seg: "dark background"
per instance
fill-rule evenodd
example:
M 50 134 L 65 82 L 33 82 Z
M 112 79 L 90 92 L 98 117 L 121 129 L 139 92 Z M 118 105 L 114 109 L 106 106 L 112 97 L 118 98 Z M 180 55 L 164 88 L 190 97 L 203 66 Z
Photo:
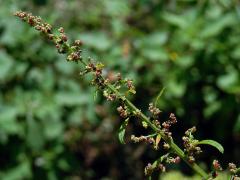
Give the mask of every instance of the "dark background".
M 208 168 L 214 158 L 218 158 L 226 166 L 229 161 L 240 163 L 240 16 L 240 5 L 239 1 L 223 0 L 210 1 L 144 0 L 21 0 L 0 0 L 0 179 L 8 180 L 31 179 L 69 179 L 73 180 L 84 179 L 144 179 L 144 168 L 148 162 L 152 162 L 162 153 L 153 150 L 144 144 L 134 144 L 128 141 L 131 134 L 140 135 L 146 133 L 136 121 L 130 121 L 130 125 L 127 130 L 127 145 L 120 145 L 117 136 L 117 131 L 122 120 L 116 112 L 116 105 L 105 101 L 99 93 L 95 99 L 95 88 L 90 85 L 90 79 L 78 77 L 80 65 L 66 62 L 65 57 L 58 54 L 53 46 L 40 37 L 38 33 L 12 15 L 17 10 L 24 10 L 40 16 L 55 27 L 64 27 L 71 40 L 80 38 L 84 43 L 83 53 L 85 57 L 89 55 L 102 62 L 106 65 L 106 73 L 109 78 L 116 72 L 120 72 L 126 77 L 133 79 L 138 93 L 131 100 L 146 113 L 149 102 L 154 101 L 161 88 L 167 87 L 159 101 L 158 106 L 163 112 L 163 117 L 167 117 L 170 112 L 175 112 L 179 122 L 173 129 L 174 136 L 179 145 L 185 130 L 195 125 L 198 130 L 195 136 L 200 139 L 213 139 L 221 143 L 226 148 L 223 156 L 215 149 L 208 147 L 202 148 L 206 151 L 198 158 Z M 183 164 L 169 168 L 179 170 L 186 175 L 191 175 L 191 170 Z M 177 173 L 173 175 L 179 179 L 181 175 Z

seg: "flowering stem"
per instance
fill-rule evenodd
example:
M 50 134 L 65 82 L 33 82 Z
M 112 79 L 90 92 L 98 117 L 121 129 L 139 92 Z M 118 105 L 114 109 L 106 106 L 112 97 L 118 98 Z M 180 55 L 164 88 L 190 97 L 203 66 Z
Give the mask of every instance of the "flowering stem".
M 93 64 L 92 63 L 88 64 L 82 60 L 81 55 L 80 57 L 81 52 L 80 48 L 81 44 L 81 40 L 76 40 L 71 47 L 67 42 L 67 37 L 64 32 L 64 28 L 59 28 L 59 35 L 52 34 L 52 29 L 51 24 L 43 23 L 40 17 L 37 17 L 20 11 L 15 13 L 16 17 L 17 16 L 40 32 L 46 37 L 50 40 L 54 42 L 57 49 L 59 53 L 67 54 L 67 61 L 81 62 L 85 67 L 84 72 L 89 73 L 87 72 L 92 72 L 95 76 L 95 81 L 96 79 L 95 85 L 103 91 L 107 89 L 111 91 L 111 95 L 115 95 L 109 98 L 115 98 L 122 101 L 129 109 L 134 114 L 139 117 L 141 121 L 148 125 L 155 133 L 160 135 L 166 143 L 168 143 L 170 147 L 172 152 L 179 156 L 181 158 L 196 172 L 205 180 L 209 177 L 207 173 L 198 165 L 194 162 L 189 163 L 188 157 L 180 147 L 174 143 L 173 139 L 167 135 L 165 133 L 161 128 L 156 125 L 144 114 L 129 100 L 116 88 L 105 79 L 101 74 L 101 69 Z M 131 88 L 131 82 L 127 85 Z M 136 90 L 131 89 L 133 93 Z M 160 95 L 157 97 L 160 97 L 161 93 Z
M 208 179 L 209 175 L 197 164 L 195 162 L 193 163 L 189 163 L 187 157 L 178 145 L 174 143 L 174 141 L 165 135 L 164 132 L 151 122 L 148 117 L 144 114 L 130 101 L 123 95 L 110 84 L 107 84 L 107 87 L 113 91 L 117 96 L 117 97 L 125 102 L 132 110 L 132 111 L 139 112 L 139 116 L 141 119 L 143 121 L 148 124 L 149 127 L 157 133 L 159 133 L 164 140 L 166 142 L 169 144 L 175 154 L 176 154 L 182 159 L 196 172 L 205 179 Z

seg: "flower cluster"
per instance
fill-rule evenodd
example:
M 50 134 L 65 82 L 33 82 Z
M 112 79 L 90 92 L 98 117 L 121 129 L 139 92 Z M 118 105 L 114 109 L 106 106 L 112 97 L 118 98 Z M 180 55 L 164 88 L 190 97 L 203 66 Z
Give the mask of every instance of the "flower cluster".
M 34 17 L 31 13 L 27 13 L 22 11 L 17 11 L 14 15 L 19 17 L 20 18 L 24 21 L 28 23 L 31 26 L 35 27 L 35 29 L 42 32 L 48 34 L 46 33 L 51 33 L 52 29 L 52 26 L 50 24 L 44 23 L 42 25 L 42 21 L 41 17 L 35 16 Z
M 51 25 L 42 21 L 41 17 L 34 16 L 30 13 L 23 12 L 21 11 L 17 11 L 14 15 L 18 17 L 29 24 L 29 25 L 33 27 L 51 41 L 53 41 L 59 53 L 65 54 L 66 52 L 68 55 L 66 60 L 78 62 L 81 58 L 80 54 L 81 52 L 80 48 L 82 44 L 83 43 L 79 40 L 77 40 L 71 45 L 73 46 L 68 45 L 67 42 L 68 38 L 64 32 L 64 30 L 61 26 L 58 30 L 59 34 L 54 34 Z
M 169 117 L 169 120 L 166 121 L 162 123 L 163 131 L 168 137 L 168 138 L 172 139 L 172 134 L 169 130 L 169 128 L 173 125 L 177 123 L 177 120 L 174 114 L 172 112 Z
M 240 180 L 240 166 L 238 169 L 236 165 L 237 164 L 231 163 L 229 163 L 228 166 L 228 168 L 230 172 L 233 176 L 233 180 Z
M 218 160 L 213 160 L 212 166 L 213 166 L 214 171 L 212 173 L 212 178 L 216 178 L 218 175 L 218 171 L 222 171 L 223 170 Z
M 153 115 L 154 116 L 156 117 L 157 116 L 161 113 L 160 109 L 154 106 L 153 103 L 150 103 L 149 106 L 148 110 L 149 108 L 149 110 Z
M 195 155 L 200 154 L 202 151 L 200 147 L 198 145 L 197 147 L 198 140 L 196 140 L 192 134 L 197 131 L 195 126 L 189 129 L 185 132 L 185 136 L 182 137 L 184 147 L 185 147 L 184 151 L 187 155 L 188 157 L 188 161 L 191 163 L 195 162 Z
M 125 118 L 128 117 L 129 113 L 127 109 L 129 109 L 125 106 L 119 106 L 117 109 L 117 110 L 121 117 Z
M 180 163 L 181 160 L 179 156 L 173 157 L 169 156 L 169 153 L 166 154 L 162 156 L 157 160 L 153 163 L 148 163 L 146 167 L 145 166 L 145 171 L 144 171 L 146 176 L 151 176 L 151 174 L 155 171 L 165 172 L 166 170 L 166 166 L 163 164 L 176 164 Z
M 131 135 L 131 139 L 134 143 L 145 142 L 146 142 L 150 144 L 155 144 L 155 141 L 153 137 L 149 137 L 145 136 L 136 137 L 135 135 Z
M 214 160 L 213 163 L 213 167 L 215 171 L 222 171 L 222 168 L 218 160 Z

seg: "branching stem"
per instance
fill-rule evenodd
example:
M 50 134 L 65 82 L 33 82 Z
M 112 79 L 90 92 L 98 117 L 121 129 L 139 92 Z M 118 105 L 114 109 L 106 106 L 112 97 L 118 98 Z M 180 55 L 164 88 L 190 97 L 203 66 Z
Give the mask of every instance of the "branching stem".
M 172 137 L 166 135 L 162 129 L 156 125 L 144 114 L 124 95 L 101 75 L 102 69 L 95 66 L 91 63 L 89 64 L 83 61 L 80 54 L 81 52 L 80 48 L 81 44 L 81 40 L 76 40 L 71 47 L 67 42 L 67 37 L 64 32 L 63 27 L 58 29 L 60 35 L 55 35 L 52 31 L 52 25 L 42 22 L 41 18 L 25 12 L 20 11 L 15 13 L 15 15 L 39 31 L 46 37 L 50 40 L 54 42 L 57 49 L 59 53 L 67 54 L 67 60 L 69 61 L 80 62 L 84 65 L 86 72 L 92 72 L 97 78 L 93 80 L 97 80 L 99 84 L 96 84 L 97 87 L 101 87 L 98 89 L 111 91 L 112 95 L 113 95 L 112 100 L 116 98 L 117 99 L 124 102 L 124 105 L 128 107 L 131 112 L 137 116 L 140 120 L 146 124 L 153 130 L 155 134 L 159 134 L 167 144 L 169 144 L 171 152 L 175 154 L 185 161 L 190 167 L 204 179 L 206 180 L 210 177 L 199 165 L 194 162 L 190 163 L 188 157 L 184 152 L 178 145 L 174 143 Z M 128 87 L 132 87 L 131 81 L 128 81 Z M 130 89 L 134 92 L 135 92 L 135 89 Z M 160 93 L 157 99 L 162 95 Z M 239 172 L 239 169 L 236 170 Z
M 165 135 L 164 132 L 152 123 L 147 116 L 140 111 L 136 106 L 123 95 L 111 85 L 109 84 L 107 84 L 108 88 L 112 90 L 121 100 L 125 101 L 126 104 L 134 111 L 140 112 L 139 113 L 139 117 L 140 115 L 141 120 L 148 124 L 148 125 L 151 129 L 157 133 L 159 133 L 164 140 L 166 142 L 169 144 L 173 152 L 179 156 L 182 159 L 196 172 L 205 179 L 208 179 L 209 176 L 198 164 L 194 163 L 189 163 L 187 158 L 183 151 L 178 145 L 174 143 L 174 141 Z

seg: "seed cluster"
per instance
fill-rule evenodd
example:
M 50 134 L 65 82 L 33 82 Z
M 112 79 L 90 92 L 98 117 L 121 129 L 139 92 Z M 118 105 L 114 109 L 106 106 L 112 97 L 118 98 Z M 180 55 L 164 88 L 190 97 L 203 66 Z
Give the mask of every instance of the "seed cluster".
M 149 110 L 154 116 L 158 116 L 161 112 L 160 109 L 154 106 L 153 103 L 150 103 L 149 106 Z
M 155 141 L 153 137 L 149 137 L 145 136 L 136 137 L 135 135 L 131 135 L 131 139 L 134 143 L 145 142 L 146 142 L 150 144 L 155 144 Z
M 166 121 L 162 123 L 163 131 L 165 134 L 166 136 L 167 134 L 168 138 L 172 139 L 172 132 L 169 131 L 171 130 L 169 130 L 171 126 L 177 123 L 177 120 L 174 114 L 172 112 L 169 117 L 169 120 Z
M 222 171 L 222 168 L 218 160 L 214 160 L 213 163 L 213 167 L 215 171 Z
M 82 43 L 80 40 L 76 40 L 71 46 L 67 43 L 68 39 L 64 31 L 64 28 L 60 27 L 58 30 L 59 34 L 54 34 L 52 31 L 52 27 L 50 24 L 43 22 L 41 18 L 36 16 L 34 16 L 30 13 L 22 12 L 23 11 L 19 11 L 14 14 L 14 15 L 18 17 L 29 24 L 29 25 L 33 27 L 42 34 L 48 39 L 53 42 L 54 42 L 55 46 L 57 49 L 59 53 L 64 54 L 66 53 L 67 55 L 67 60 L 77 62 L 82 60 L 81 55 L 81 51 L 80 49 L 82 45 Z
M 121 117 L 125 118 L 129 115 L 128 108 L 125 106 L 119 106 L 117 109 L 117 110 Z
M 146 176 L 149 176 L 153 173 L 154 169 L 154 168 L 151 163 L 148 163 L 146 167 L 145 168 L 144 172 Z
M 236 164 L 232 163 L 229 163 L 228 166 L 228 168 L 230 172 L 233 176 L 233 178 L 231 179 L 236 180 L 240 180 L 240 167 L 237 168 Z
M 47 23 L 43 23 L 41 17 L 35 16 L 34 17 L 31 13 L 27 13 L 22 11 L 17 11 L 14 15 L 18 17 L 29 24 L 30 26 L 35 27 L 36 30 L 42 32 L 42 33 L 47 35 L 51 38 L 48 39 L 52 39 L 53 36 L 52 31 L 52 27 L 51 25 Z
M 145 166 L 145 171 L 144 171 L 146 176 L 151 176 L 154 171 L 156 171 L 165 172 L 166 170 L 166 165 L 165 167 L 164 163 L 171 164 L 176 164 L 180 163 L 181 160 L 179 156 L 174 157 L 170 157 L 168 152 L 168 154 L 166 154 L 160 157 L 158 160 L 151 164 L 152 163 L 148 163 L 146 167 Z
M 222 171 L 222 168 L 218 160 L 213 160 L 213 161 L 212 165 L 214 170 L 213 170 L 212 174 L 212 178 L 216 178 L 218 175 L 218 171 Z
M 197 147 L 198 140 L 196 140 L 192 134 L 196 132 L 196 128 L 195 126 L 189 129 L 185 132 L 185 136 L 182 137 L 184 148 L 185 148 L 184 151 L 188 156 L 188 159 L 190 163 L 194 163 L 195 161 L 195 155 L 197 155 L 201 153 L 202 151 L 200 147 L 198 145 Z
M 230 163 L 229 162 L 228 167 L 231 173 L 235 174 L 237 170 L 237 166 L 233 163 Z
M 177 164 L 180 163 L 181 160 L 179 156 L 178 156 L 174 158 L 173 157 L 169 157 L 167 160 L 168 164 L 169 163 Z

